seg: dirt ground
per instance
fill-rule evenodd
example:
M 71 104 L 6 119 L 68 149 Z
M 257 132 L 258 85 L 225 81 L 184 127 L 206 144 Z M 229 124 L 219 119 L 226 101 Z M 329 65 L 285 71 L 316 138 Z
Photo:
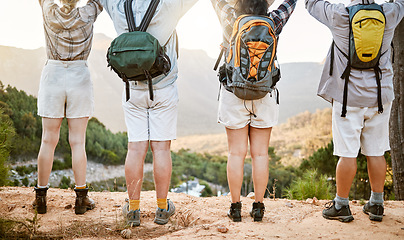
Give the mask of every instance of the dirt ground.
M 122 192 L 89 192 L 90 197 L 96 201 L 96 208 L 82 215 L 74 215 L 74 194 L 73 190 L 52 189 L 48 190 L 48 214 L 38 215 L 38 219 L 35 224 L 35 215 L 31 205 L 34 198 L 33 188 L 19 187 L 2 187 L 0 191 L 0 217 L 3 225 L 1 234 L 7 238 L 26 236 L 30 236 L 37 239 L 51 239 L 55 238 L 72 239 L 122 239 L 122 230 L 129 229 L 130 233 L 127 236 L 133 239 L 356 239 L 404 239 L 404 202 L 394 201 L 385 201 L 385 216 L 382 222 L 371 222 L 362 211 L 362 206 L 358 200 L 350 203 L 355 220 L 350 223 L 326 220 L 320 215 L 326 200 L 316 201 L 292 201 L 284 199 L 265 199 L 266 212 L 262 222 L 253 222 L 249 214 L 254 199 L 248 198 L 242 198 L 242 223 L 235 223 L 228 219 L 226 214 L 230 204 L 230 197 L 226 196 L 206 198 L 193 197 L 185 194 L 169 193 L 169 198 L 175 203 L 176 213 L 167 225 L 161 226 L 153 223 L 156 205 L 155 191 L 141 192 L 141 226 L 129 228 L 124 225 L 121 209 L 127 195 Z M 10 223 L 9 219 L 15 223 L 13 228 L 6 228 L 6 223 Z

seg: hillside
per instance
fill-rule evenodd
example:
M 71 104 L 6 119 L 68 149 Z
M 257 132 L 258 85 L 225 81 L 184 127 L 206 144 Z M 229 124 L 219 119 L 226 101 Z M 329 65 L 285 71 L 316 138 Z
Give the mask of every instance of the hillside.
M 180 99 L 179 106 L 178 129 L 178 136 L 224 133 L 223 128 L 217 122 L 217 96 L 219 89 L 219 84 L 216 77 L 217 73 L 212 70 L 216 59 L 210 58 L 203 50 L 180 49 L 178 86 Z M 95 100 L 95 111 L 94 115 L 110 129 L 114 132 L 126 131 L 121 104 L 121 99 L 123 88 L 122 81 L 111 71 L 107 67 L 105 55 L 111 39 L 101 34 L 95 34 L 92 51 L 89 60 L 89 67 L 93 80 Z M 305 111 L 314 112 L 330 105 L 315 95 L 321 71 L 323 65 L 316 63 L 289 63 L 281 65 L 282 79 L 279 84 L 281 108 L 280 113 L 280 122 L 285 122 L 287 118 L 294 116 Z M 36 96 L 38 89 L 41 72 L 46 60 L 45 49 L 29 50 L 0 46 L 0 79 L 5 85 L 9 84 L 30 94 Z
M 135 239 L 298 239 L 404 239 L 404 202 L 394 201 L 385 201 L 385 216 L 382 222 L 371 222 L 362 211 L 362 207 L 359 201 L 350 202 L 355 221 L 348 223 L 326 220 L 320 215 L 326 200 L 316 201 L 292 201 L 284 199 L 265 199 L 266 211 L 263 221 L 259 223 L 253 222 L 248 213 L 254 200 L 242 197 L 242 223 L 235 223 L 227 218 L 226 213 L 230 204 L 230 198 L 226 196 L 206 198 L 198 198 L 183 194 L 169 193 L 169 198 L 173 200 L 176 207 L 176 213 L 167 225 L 160 226 L 153 223 L 155 208 L 155 191 L 142 192 L 141 207 L 142 211 L 141 220 L 141 226 L 132 228 L 130 238 Z M 35 196 L 31 188 L 2 187 L 0 193 L 1 202 L 0 209 L 0 219 L 3 223 L 0 228 L 0 234 L 7 234 L 7 239 L 29 236 L 29 228 L 33 233 L 36 226 L 36 233 L 30 237 L 49 239 L 121 239 L 121 231 L 125 229 L 121 212 L 121 207 L 127 195 L 121 192 L 91 192 L 90 196 L 96 201 L 97 207 L 83 215 L 77 216 L 72 208 L 74 204 L 74 192 L 70 190 L 50 189 L 48 193 L 48 214 L 38 215 L 38 221 L 34 225 L 28 221 L 33 220 L 35 216 L 30 204 Z M 5 220 L 12 220 L 26 225 L 16 224 L 14 229 L 7 229 L 10 222 Z

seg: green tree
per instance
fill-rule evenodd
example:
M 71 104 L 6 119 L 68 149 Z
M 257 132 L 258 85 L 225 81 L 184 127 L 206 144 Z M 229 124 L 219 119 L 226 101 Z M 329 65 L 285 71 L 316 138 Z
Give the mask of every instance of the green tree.
M 11 145 L 12 139 L 15 133 L 15 131 L 12 125 L 11 119 L 5 114 L 3 108 L 0 108 L 0 186 L 3 186 L 7 184 L 8 174 L 8 168 L 6 164 L 6 163 L 8 159 Z
M 318 199 L 330 199 L 332 195 L 331 192 L 331 185 L 327 180 L 327 176 L 319 174 L 316 170 L 309 170 L 304 173 L 303 176 L 293 181 L 289 188 L 286 191 L 286 196 L 291 199 L 304 200 L 308 198 L 312 198 L 316 197 Z

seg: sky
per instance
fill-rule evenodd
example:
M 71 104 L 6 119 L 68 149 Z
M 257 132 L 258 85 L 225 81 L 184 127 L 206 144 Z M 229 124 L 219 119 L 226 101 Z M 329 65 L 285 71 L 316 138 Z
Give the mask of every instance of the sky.
M 303 0 L 298 0 L 297 7 L 280 35 L 278 49 L 278 60 L 280 63 L 297 62 L 322 62 L 326 55 L 332 40 L 329 30 L 322 24 L 309 15 L 305 8 Z M 0 0 L 0 45 L 11 46 L 28 49 L 36 49 L 45 45 L 42 22 L 41 10 L 37 0 Z M 217 58 L 220 51 L 220 45 L 222 38 L 222 31 L 217 17 L 211 5 L 210 0 L 199 0 L 195 5 L 180 21 L 177 27 L 179 39 L 180 48 L 195 49 L 200 49 L 206 52 L 211 58 Z M 95 23 L 95 33 L 103 33 L 112 38 L 116 37 L 116 33 L 108 14 L 104 10 Z M 283 0 L 276 0 L 270 9 L 277 8 Z M 347 4 L 350 0 L 332 0 L 333 3 L 341 2 Z M 87 0 L 82 0 L 80 4 L 85 4 Z

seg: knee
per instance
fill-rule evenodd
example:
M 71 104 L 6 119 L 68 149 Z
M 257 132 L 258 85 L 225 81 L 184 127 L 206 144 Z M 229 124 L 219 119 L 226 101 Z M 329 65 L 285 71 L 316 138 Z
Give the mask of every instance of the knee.
M 251 152 L 251 157 L 253 161 L 256 160 L 260 159 L 267 160 L 269 159 L 268 153 L 266 152 Z
M 231 157 L 243 158 L 243 160 L 246 156 L 247 152 L 247 148 L 238 148 L 232 149 L 233 148 L 229 149 L 229 151 L 228 156 Z
M 71 136 L 69 136 L 69 143 L 72 148 L 76 146 L 85 146 L 85 137 Z
M 166 141 L 162 142 L 151 142 L 150 147 L 151 147 L 151 151 L 155 154 L 156 153 L 160 154 L 164 154 L 171 153 L 170 148 L 170 143 L 172 142 Z
M 133 155 L 138 155 L 143 156 L 143 159 L 146 156 L 148 148 L 148 142 L 129 142 L 128 145 L 128 151 L 127 155 L 129 156 L 135 154 Z
M 59 140 L 59 132 L 55 131 L 56 132 L 49 131 L 47 131 L 43 133 L 42 138 L 42 144 L 50 146 L 56 146 Z

